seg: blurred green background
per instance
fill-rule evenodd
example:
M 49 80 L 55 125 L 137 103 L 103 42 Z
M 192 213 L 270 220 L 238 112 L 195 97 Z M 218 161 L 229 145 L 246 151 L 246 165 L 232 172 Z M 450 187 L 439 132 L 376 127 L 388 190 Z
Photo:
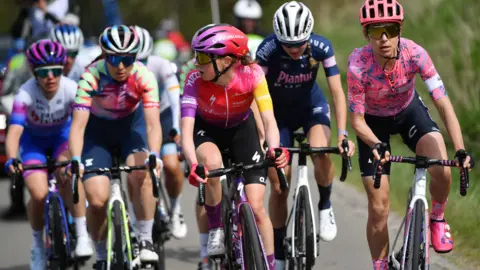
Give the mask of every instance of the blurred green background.
M 480 0 L 404 0 L 400 2 L 405 8 L 405 20 L 403 36 L 413 40 L 425 48 L 430 55 L 446 86 L 448 94 L 453 104 L 461 125 L 467 151 L 473 152 L 476 157 L 480 158 L 480 21 Z M 332 41 L 346 90 L 345 73 L 348 56 L 355 47 L 360 47 L 366 44 L 358 20 L 358 12 L 363 0 L 329 0 L 317 1 L 309 0 L 304 2 L 313 12 L 315 19 L 315 32 L 325 36 Z M 456 254 L 465 255 L 460 258 L 452 258 L 458 263 L 479 269 L 480 265 L 480 228 L 480 187 L 478 170 L 471 173 L 471 186 L 466 197 L 459 196 L 458 170 L 453 169 L 453 182 L 446 215 L 454 235 Z M 188 41 L 196 30 L 202 26 L 211 22 L 210 0 L 119 0 L 124 20 L 129 24 L 139 24 L 152 31 L 159 24 L 161 19 L 169 17 L 178 19 L 180 29 Z M 406 165 L 395 165 L 392 172 L 391 197 L 393 209 L 403 214 L 406 197 L 413 175 L 413 168 Z M 103 23 L 101 4 L 99 0 L 80 0 L 81 12 L 81 26 L 87 35 L 98 35 L 102 29 Z M 417 90 L 426 102 L 437 123 L 442 129 L 450 151 L 449 157 L 453 158 L 454 150 L 439 115 L 431 101 L 422 80 L 418 76 L 417 83 Z M 0 31 L 5 34 L 18 11 L 13 1 L 5 0 L 0 11 Z M 263 16 L 261 23 L 263 29 L 270 33 L 273 13 L 284 2 L 276 0 L 262 0 Z M 233 23 L 232 7 L 237 0 L 219 0 L 221 22 Z M 412 155 L 408 148 L 402 145 L 400 139 L 396 137 L 393 141 L 393 151 L 395 155 Z M 354 170 L 349 176 L 347 182 L 352 183 L 362 192 L 357 162 L 355 157 Z M 327 96 L 330 96 L 322 71 L 318 79 Z

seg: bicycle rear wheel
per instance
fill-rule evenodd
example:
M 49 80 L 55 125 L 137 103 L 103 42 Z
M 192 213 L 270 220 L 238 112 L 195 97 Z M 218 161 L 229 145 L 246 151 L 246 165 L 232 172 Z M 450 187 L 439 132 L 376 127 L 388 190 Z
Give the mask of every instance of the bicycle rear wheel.
M 243 263 L 249 270 L 258 269 L 268 269 L 268 266 L 264 259 L 260 242 L 261 241 L 258 233 L 256 227 L 255 221 L 252 210 L 248 204 L 242 204 L 240 209 L 242 232 L 243 258 Z
M 311 214 L 311 208 L 310 201 L 308 197 L 308 191 L 306 186 L 301 186 L 298 193 L 298 197 L 296 201 L 295 226 L 295 247 L 294 247 L 296 259 L 297 269 L 304 270 L 304 269 L 309 270 L 313 267 L 315 261 L 314 250 L 314 239 L 313 222 Z
M 114 254 L 111 266 L 111 269 L 118 270 L 124 270 L 125 255 L 124 248 L 124 241 L 125 243 L 124 234 L 124 227 L 122 215 L 122 209 L 120 200 L 113 203 L 113 209 L 112 213 L 113 217 L 113 225 L 115 240 L 114 239 L 113 250 Z
M 425 258 L 423 258 L 425 246 L 425 237 L 423 237 L 423 232 L 424 212 L 424 204 L 418 199 L 415 203 L 414 208 L 412 214 L 410 225 L 408 246 L 406 262 L 407 266 L 406 269 L 411 270 L 417 270 L 425 268 Z
M 66 238 L 67 232 L 65 232 L 65 228 L 62 221 L 63 216 L 60 204 L 55 194 L 50 197 L 49 208 L 49 213 L 50 225 L 48 234 L 51 242 L 50 248 L 49 269 L 52 270 L 62 270 L 68 267 L 67 241 Z

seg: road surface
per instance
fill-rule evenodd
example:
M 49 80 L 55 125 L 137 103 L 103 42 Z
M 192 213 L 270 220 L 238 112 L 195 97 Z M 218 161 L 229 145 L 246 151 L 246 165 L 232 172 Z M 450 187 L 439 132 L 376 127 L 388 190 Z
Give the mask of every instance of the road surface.
M 316 260 L 315 269 L 336 270 L 346 269 L 351 270 L 368 270 L 372 269 L 365 233 L 366 215 L 366 198 L 364 194 L 359 192 L 349 185 L 336 180 L 333 187 L 332 201 L 335 212 L 338 229 L 337 238 L 331 243 L 320 242 L 320 255 Z M 182 201 L 182 205 L 188 228 L 188 236 L 182 240 L 171 240 L 166 247 L 168 269 L 184 270 L 189 269 L 196 269 L 199 258 L 199 237 L 195 221 L 194 202 L 196 195 L 196 189 L 189 185 L 186 180 Z M 0 247 L 0 270 L 29 270 L 29 259 L 32 234 L 29 226 L 26 221 L 5 222 L 0 220 L 0 237 L 3 241 Z M 432 251 L 432 264 L 431 269 L 458 269 L 447 261 L 448 257 L 455 256 L 454 252 L 442 257 Z M 0 179 L 0 189 L 3 194 L 0 198 L 0 211 L 4 210 L 8 203 L 8 193 L 9 183 L 7 179 Z M 395 235 L 392 231 L 400 226 L 401 218 L 392 214 L 389 221 L 392 240 Z M 316 186 L 310 181 L 314 204 L 318 201 L 318 194 Z M 359 180 L 357 175 L 349 175 L 347 181 Z M 83 269 L 92 269 L 93 260 L 87 264 Z M 310 178 L 313 179 L 312 172 Z

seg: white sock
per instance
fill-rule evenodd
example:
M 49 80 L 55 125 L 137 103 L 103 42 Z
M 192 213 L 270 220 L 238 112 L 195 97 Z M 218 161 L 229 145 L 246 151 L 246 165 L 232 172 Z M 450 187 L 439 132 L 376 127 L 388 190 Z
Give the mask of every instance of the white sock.
M 43 230 L 35 231 L 34 229 L 33 234 L 33 247 L 43 248 L 45 246 L 43 236 Z
M 170 205 L 172 213 L 175 213 L 175 210 L 177 206 L 178 201 L 180 197 L 180 195 L 176 198 L 170 197 Z
M 153 243 L 152 236 L 152 229 L 154 221 L 154 219 L 150 219 L 152 220 L 137 220 L 136 225 L 138 235 L 140 243 L 142 241 L 147 241 L 151 243 Z
M 84 216 L 82 217 L 74 217 L 76 234 L 77 238 L 84 237 L 88 237 L 87 226 L 86 221 L 86 217 Z
M 206 257 L 208 256 L 207 250 L 208 242 L 208 233 L 200 233 L 200 259 L 202 260 Z
M 96 258 L 97 261 L 106 261 L 107 259 L 107 254 L 106 243 L 106 239 L 102 240 L 95 242 Z

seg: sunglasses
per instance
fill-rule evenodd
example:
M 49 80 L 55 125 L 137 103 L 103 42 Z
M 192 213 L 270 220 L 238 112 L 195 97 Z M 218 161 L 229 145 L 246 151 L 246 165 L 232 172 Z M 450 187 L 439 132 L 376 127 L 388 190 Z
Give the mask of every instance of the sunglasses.
M 112 65 L 112 66 L 117 67 L 121 64 L 119 63 L 123 63 L 124 66 L 127 67 L 131 66 L 136 60 L 136 55 L 107 55 L 106 58 L 107 62 Z
M 76 58 L 78 54 L 78 51 L 68 51 L 67 53 L 67 57 L 74 58 Z
M 302 41 L 304 42 L 294 43 L 281 43 L 281 45 L 285 47 L 290 49 L 291 48 L 299 48 L 303 46 L 308 42 L 306 41 Z
M 209 63 L 213 61 L 213 58 L 208 54 L 201 52 L 197 52 L 196 50 L 195 54 L 195 58 L 197 63 L 201 65 L 209 64 Z
M 47 66 L 49 67 L 44 67 L 36 68 L 34 71 L 35 76 L 38 77 L 42 78 L 46 78 L 48 77 L 50 73 L 55 77 L 59 77 L 63 72 L 63 67 L 61 66 Z
M 384 33 L 385 33 L 388 39 L 396 37 L 400 34 L 400 27 L 397 23 L 393 23 L 391 24 L 390 24 L 373 25 L 367 28 L 366 32 L 369 37 L 375 39 L 381 39 Z

